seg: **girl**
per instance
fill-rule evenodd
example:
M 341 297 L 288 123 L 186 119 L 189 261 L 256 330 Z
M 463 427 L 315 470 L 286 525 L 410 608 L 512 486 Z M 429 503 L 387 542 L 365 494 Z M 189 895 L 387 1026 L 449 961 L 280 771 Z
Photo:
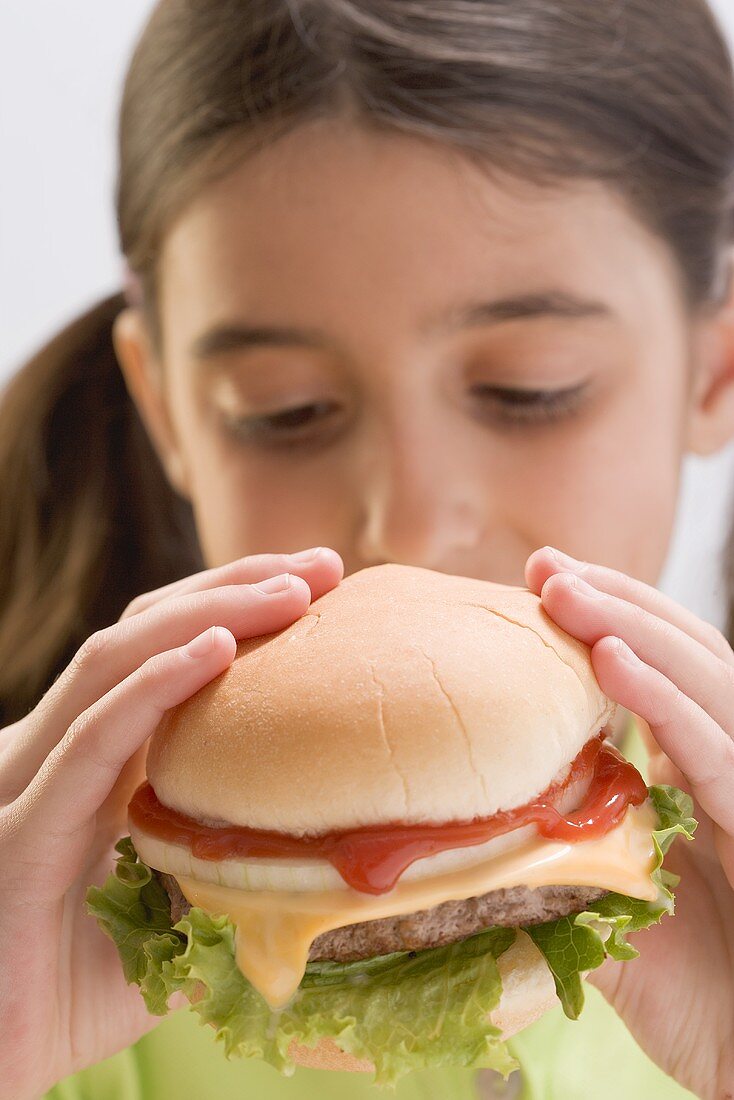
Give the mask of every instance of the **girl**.
M 361 1097 L 367 1082 L 302 1071 L 290 1082 L 259 1065 L 226 1062 L 191 1013 L 176 1013 L 155 1029 L 135 987 L 126 987 L 114 948 L 83 910 L 85 887 L 106 878 L 130 793 L 143 774 L 145 742 L 161 713 L 220 673 L 234 657 L 235 638 L 272 631 L 294 620 L 347 570 L 391 560 L 531 586 L 560 625 L 591 645 L 603 689 L 650 724 L 650 780 L 671 779 L 692 792 L 701 826 L 695 843 L 670 857 L 682 876 L 676 917 L 645 936 L 640 960 L 594 973 L 601 991 L 574 1026 L 552 1013 L 511 1043 L 522 1069 L 507 1085 L 463 1070 L 414 1074 L 398 1091 L 402 1098 L 515 1094 L 530 1097 L 732 1095 L 734 1002 L 734 655 L 718 633 L 652 588 L 669 540 L 682 454 L 714 450 L 734 433 L 734 344 L 728 313 L 734 147 L 734 93 L 728 52 L 703 0 L 629 0 L 623 5 L 566 0 L 161 0 L 138 43 L 126 80 L 121 114 L 118 207 L 121 247 L 130 268 L 126 297 L 111 297 L 67 329 L 17 375 L 2 406 L 0 467 L 6 518 L 1 544 L 0 693 L 5 725 L 0 746 L 1 1097 L 146 1096 Z M 550 542 L 593 565 L 538 547 Z

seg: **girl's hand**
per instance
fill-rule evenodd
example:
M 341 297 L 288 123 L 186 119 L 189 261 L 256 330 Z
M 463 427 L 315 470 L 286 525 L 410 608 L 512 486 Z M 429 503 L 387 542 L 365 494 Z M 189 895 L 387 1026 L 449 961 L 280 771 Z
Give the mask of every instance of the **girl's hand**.
M 666 867 L 680 875 L 675 916 L 629 938 L 642 953 L 632 965 L 608 962 L 590 977 L 623 1018 L 640 1045 L 668 1074 L 701 1097 L 723 1100 L 734 1095 L 734 653 L 720 632 L 654 589 L 612 570 L 577 561 L 547 547 L 531 555 L 526 568 L 527 585 L 541 597 L 546 611 L 560 627 L 592 647 L 591 658 L 598 681 L 608 695 L 647 723 L 651 737 L 650 782 L 675 784 L 693 795 L 699 827 L 693 844 L 675 844 L 666 858 Z
M 133 790 L 143 778 L 147 740 L 166 710 L 183 701 L 227 668 L 236 653 L 236 639 L 268 633 L 289 625 L 306 611 L 312 598 L 337 585 L 343 573 L 342 562 L 334 552 L 321 549 L 310 556 L 257 556 L 201 573 L 134 600 L 118 623 L 91 636 L 32 712 L 0 733 L 0 1062 L 0 1099 L 23 1100 L 40 1096 L 57 1081 L 130 1045 L 159 1022 L 148 1014 L 137 987 L 126 985 L 115 947 L 85 911 L 86 887 L 103 882 L 114 863 L 114 843 L 127 832 L 126 807 Z

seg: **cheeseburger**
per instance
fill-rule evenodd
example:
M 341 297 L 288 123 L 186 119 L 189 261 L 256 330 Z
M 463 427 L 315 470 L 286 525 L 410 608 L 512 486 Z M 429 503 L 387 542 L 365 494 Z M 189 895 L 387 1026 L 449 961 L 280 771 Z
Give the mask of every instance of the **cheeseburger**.
M 360 571 L 312 604 L 305 616 L 280 633 L 240 643 L 233 665 L 193 697 L 167 713 L 148 745 L 147 778 L 129 803 L 129 836 L 119 841 L 116 872 L 88 893 L 88 907 L 118 946 L 127 979 L 138 982 L 150 1012 L 164 1015 L 172 991 L 183 990 L 202 1019 L 214 1027 L 227 1055 L 262 1057 L 286 1073 L 299 1063 L 323 1068 L 375 1070 L 377 1081 L 389 1084 L 413 1068 L 445 1065 L 490 1066 L 506 1075 L 515 1065 L 502 1041 L 559 1003 L 574 1018 L 583 1004 L 582 976 L 609 956 L 628 960 L 638 953 L 624 937 L 672 912 L 674 877 L 662 868 L 663 855 L 677 832 L 692 836 L 691 799 L 672 787 L 649 787 L 608 738 L 614 707 L 595 681 L 588 648 L 556 627 L 530 591 L 390 564 Z

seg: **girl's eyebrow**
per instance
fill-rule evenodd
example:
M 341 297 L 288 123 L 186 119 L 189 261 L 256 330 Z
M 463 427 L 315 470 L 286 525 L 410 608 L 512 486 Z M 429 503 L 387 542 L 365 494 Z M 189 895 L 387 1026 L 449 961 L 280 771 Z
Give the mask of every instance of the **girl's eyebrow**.
M 315 330 L 278 326 L 255 326 L 235 322 L 219 324 L 214 326 L 195 338 L 190 346 L 189 355 L 196 360 L 205 360 L 220 354 L 235 350 L 246 350 L 250 348 L 268 346 L 287 346 L 312 348 L 321 350 L 333 348 L 333 343 L 326 334 Z
M 551 317 L 570 319 L 611 318 L 614 312 L 603 302 L 560 291 L 528 293 L 490 301 L 480 301 L 453 308 L 441 317 L 425 326 L 424 331 L 432 334 L 445 333 L 456 329 L 523 319 L 537 319 Z
M 554 317 L 569 319 L 610 318 L 613 311 L 603 302 L 579 297 L 563 292 L 549 292 L 527 294 L 490 301 L 481 301 L 453 307 L 446 313 L 422 327 L 423 334 L 436 336 L 460 329 L 521 319 L 527 320 Z M 321 330 L 286 326 L 257 326 L 234 322 L 226 322 L 212 327 L 194 339 L 188 352 L 193 359 L 202 361 L 226 352 L 269 346 L 285 346 L 323 350 L 334 350 L 334 341 Z

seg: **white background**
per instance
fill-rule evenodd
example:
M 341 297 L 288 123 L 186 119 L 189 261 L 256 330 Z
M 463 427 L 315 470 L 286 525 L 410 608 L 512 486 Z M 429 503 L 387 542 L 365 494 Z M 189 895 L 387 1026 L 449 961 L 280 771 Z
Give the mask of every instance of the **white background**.
M 34 349 L 83 308 L 120 286 L 120 268 L 113 213 L 116 114 L 123 75 L 135 40 L 153 0 L 125 0 L 121 4 L 87 0 L 0 0 L 0 383 Z M 690 460 L 686 469 L 676 534 L 663 586 L 702 615 L 721 623 L 723 616 L 723 587 L 718 567 L 723 535 L 729 519 L 734 473 L 734 447 L 714 460 Z M 714 6 L 734 40 L 734 0 L 714 0 Z

